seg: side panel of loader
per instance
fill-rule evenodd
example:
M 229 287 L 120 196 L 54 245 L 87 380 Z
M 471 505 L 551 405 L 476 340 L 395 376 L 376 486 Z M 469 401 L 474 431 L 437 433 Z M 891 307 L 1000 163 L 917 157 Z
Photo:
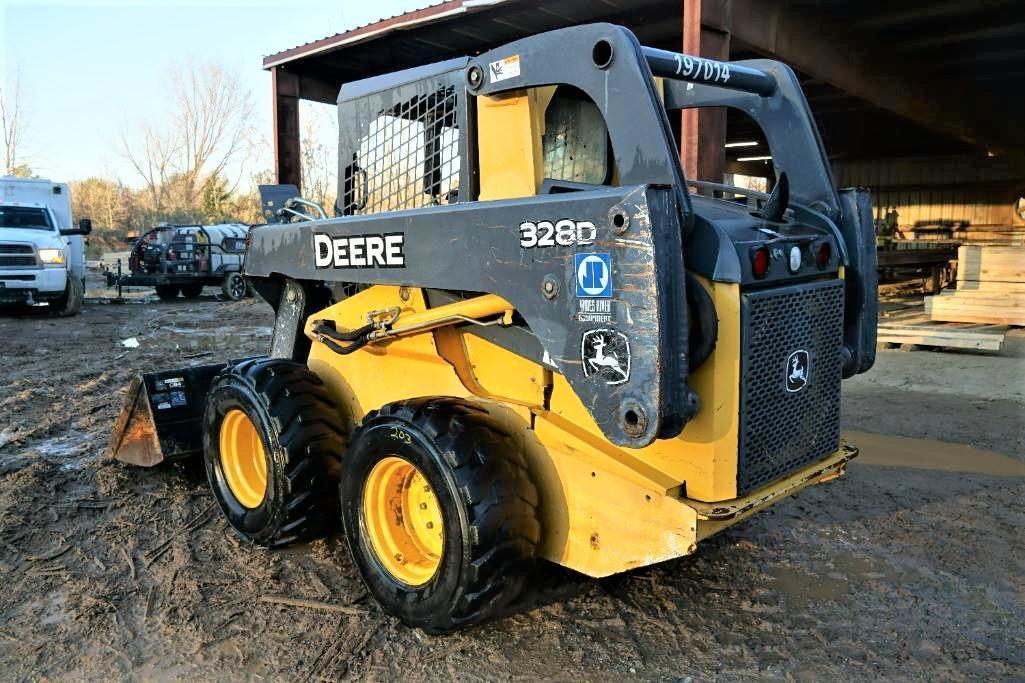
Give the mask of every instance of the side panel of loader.
M 542 419 L 551 371 L 465 331 L 447 330 L 440 334 L 427 332 L 368 347 L 348 355 L 340 355 L 315 341 L 307 364 L 324 382 L 345 419 L 355 425 L 371 410 L 398 400 L 428 395 L 480 398 L 491 414 L 522 438 L 535 480 L 541 489 L 543 536 L 540 551 L 545 558 L 593 576 L 602 576 L 693 552 L 696 542 L 697 518 L 693 509 L 664 491 L 673 481 L 651 468 L 646 468 L 663 486 L 633 472 L 627 462 L 639 463 L 626 452 L 604 442 L 612 454 L 591 445 L 571 446 L 564 440 L 551 443 L 531 427 Z M 314 319 L 334 321 L 339 329 L 354 329 L 369 311 L 398 306 L 405 317 L 427 310 L 421 290 L 377 285 L 315 314 Z M 604 441 L 596 427 L 588 438 L 596 443 Z
M 449 328 L 407 336 L 341 356 L 315 340 L 308 365 L 324 381 L 344 420 L 356 426 L 369 411 L 391 402 L 427 395 L 446 395 L 477 399 L 514 434 L 520 435 L 541 493 L 543 536 L 539 551 L 543 557 L 591 576 L 604 576 L 691 553 L 714 505 L 703 506 L 691 500 L 690 480 L 698 492 L 719 478 L 720 500 L 735 497 L 736 462 L 727 458 L 731 436 L 735 455 L 736 416 L 736 346 L 728 342 L 738 335 L 726 329 L 722 348 L 703 367 L 708 392 L 723 398 L 719 411 L 708 410 L 708 422 L 695 421 L 681 437 L 639 450 L 619 448 L 607 442 L 562 377 L 472 333 L 473 327 Z M 340 330 L 358 327 L 368 311 L 396 307 L 401 309 L 397 324 L 428 311 L 421 289 L 375 286 L 315 314 L 312 319 L 333 321 Z M 738 503 L 736 512 L 714 522 L 716 530 L 732 523 L 754 509 L 835 473 L 840 465 L 835 458 L 789 483 Z M 725 287 L 716 294 L 726 311 L 736 293 Z M 722 448 L 720 459 L 707 466 L 708 448 Z

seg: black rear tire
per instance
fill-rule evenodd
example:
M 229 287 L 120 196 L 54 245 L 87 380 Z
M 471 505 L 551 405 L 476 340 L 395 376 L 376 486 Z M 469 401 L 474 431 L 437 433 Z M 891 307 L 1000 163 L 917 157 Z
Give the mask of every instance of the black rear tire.
M 164 301 L 171 301 L 177 299 L 181 288 L 178 285 L 166 284 L 161 285 L 155 285 L 155 290 L 158 297 Z
M 261 358 L 241 362 L 224 370 L 213 382 L 208 394 L 204 420 L 204 461 L 208 480 L 215 497 L 229 524 L 244 539 L 263 546 L 277 547 L 319 536 L 337 525 L 338 508 L 337 485 L 340 470 L 339 457 L 346 446 L 338 415 L 320 379 L 303 365 L 290 360 Z M 256 507 L 245 506 L 233 492 L 227 481 L 220 451 L 220 433 L 225 416 L 232 410 L 240 410 L 251 420 L 261 441 L 266 464 L 266 491 Z
M 221 286 L 223 296 L 228 299 L 234 301 L 239 301 L 245 297 L 248 289 L 248 285 L 240 272 L 231 272 L 226 275 Z
M 420 398 L 390 404 L 368 415 L 354 435 L 346 455 L 341 485 L 342 517 L 350 551 L 367 587 L 385 610 L 408 624 L 436 634 L 508 613 L 522 592 L 531 571 L 540 537 L 537 490 L 531 478 L 519 443 L 482 408 L 457 398 Z M 415 587 L 401 581 L 384 568 L 368 536 L 364 505 L 364 487 L 375 465 L 389 456 L 402 458 L 416 467 L 434 491 L 443 521 L 443 548 L 437 569 L 427 582 Z
M 190 283 L 181 286 L 181 294 L 187 299 L 194 299 L 200 296 L 203 290 L 203 285 L 199 283 Z

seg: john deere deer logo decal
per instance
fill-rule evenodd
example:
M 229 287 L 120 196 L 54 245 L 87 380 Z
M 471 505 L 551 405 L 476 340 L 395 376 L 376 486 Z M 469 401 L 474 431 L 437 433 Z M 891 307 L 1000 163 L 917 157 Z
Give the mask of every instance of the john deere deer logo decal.
M 805 388 L 810 380 L 810 354 L 805 350 L 801 349 L 795 351 L 790 354 L 787 360 L 785 378 L 786 388 L 789 393 L 798 392 Z
M 630 373 L 630 352 L 628 338 L 623 334 L 614 330 L 602 328 L 587 331 L 583 334 L 581 342 L 581 356 L 585 377 L 599 376 L 609 385 L 621 384 L 628 381 Z

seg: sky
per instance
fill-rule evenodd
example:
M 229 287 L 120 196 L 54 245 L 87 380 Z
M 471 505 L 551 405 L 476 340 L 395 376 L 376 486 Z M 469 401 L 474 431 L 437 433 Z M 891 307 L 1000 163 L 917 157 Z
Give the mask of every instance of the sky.
M 348 0 L 247 0 L 181 1 L 111 0 L 101 4 L 86 1 L 42 2 L 27 0 L 0 0 L 0 73 L 5 91 L 18 78 L 27 122 L 22 155 L 36 174 L 65 182 L 92 176 L 117 177 L 135 187 L 141 182 L 118 151 L 123 133 L 131 140 L 145 121 L 159 126 L 166 101 L 166 78 L 172 68 L 183 63 L 215 61 L 234 73 L 253 94 L 256 128 L 266 140 L 266 155 L 258 164 L 271 168 L 271 76 L 260 67 L 264 56 L 386 17 L 431 4 L 435 0 L 376 0 L 367 3 Z M 310 105 L 327 125 L 323 126 L 324 145 L 335 146 L 334 112 L 325 105 Z

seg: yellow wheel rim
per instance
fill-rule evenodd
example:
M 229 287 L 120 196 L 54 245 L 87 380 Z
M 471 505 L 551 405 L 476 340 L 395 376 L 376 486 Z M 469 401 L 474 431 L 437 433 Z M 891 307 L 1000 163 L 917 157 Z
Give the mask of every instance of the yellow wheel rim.
M 229 488 L 239 503 L 248 508 L 255 508 L 264 500 L 267 486 L 267 464 L 263 445 L 255 425 L 246 413 L 238 409 L 233 409 L 226 414 L 222 422 L 219 436 L 220 458 L 223 473 Z
M 443 525 L 441 511 L 432 487 L 419 469 L 403 458 L 390 456 L 378 462 L 370 472 L 364 485 L 363 500 L 364 527 L 373 550 L 384 569 L 397 580 L 408 585 L 417 586 L 427 583 L 435 574 L 440 564 L 443 550 Z

